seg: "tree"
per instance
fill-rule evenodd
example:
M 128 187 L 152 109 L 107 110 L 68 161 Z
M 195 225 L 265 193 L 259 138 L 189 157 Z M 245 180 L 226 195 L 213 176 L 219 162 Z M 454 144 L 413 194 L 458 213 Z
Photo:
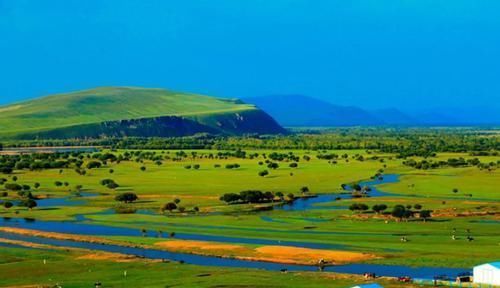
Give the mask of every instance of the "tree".
M 406 208 L 402 205 L 397 205 L 395 206 L 394 206 L 392 211 L 391 214 L 392 216 L 397 218 L 401 221 L 404 216 L 405 216 Z
M 130 203 L 136 201 L 138 198 L 136 194 L 135 193 L 127 192 L 126 193 L 122 193 L 116 196 L 115 199 L 117 201 L 123 202 L 126 203 Z
M 414 216 L 414 212 L 408 209 L 407 208 L 403 214 L 403 218 L 407 219 L 412 217 Z
M 86 168 L 90 170 L 91 169 L 100 168 L 102 165 L 102 163 L 98 161 L 89 161 L 91 162 L 87 163 Z
M 277 197 L 281 200 L 279 201 L 284 201 L 284 194 L 281 192 L 277 192 L 275 193 L 276 197 Z
M 264 193 L 258 190 L 245 190 L 247 191 L 242 191 L 240 192 L 240 196 L 243 202 L 250 203 L 257 203 L 262 202 L 262 201 L 264 198 Z
M 292 163 L 290 163 L 289 166 L 291 168 L 297 168 L 298 166 L 298 164 L 294 162 Z
M 0 166 L 0 173 L 9 174 L 11 174 L 13 171 L 12 167 L 2 166 Z
M 268 170 L 263 170 L 259 172 L 258 175 L 262 177 L 264 177 L 268 175 L 269 174 Z
M 141 166 L 140 169 L 140 170 L 144 172 L 145 170 L 146 172 L 146 167 L 145 166 Z
M 383 211 L 387 209 L 387 205 L 383 204 L 375 204 L 377 205 L 373 205 L 372 210 L 378 214 Z
M 200 165 L 198 164 L 194 164 L 193 167 L 196 171 L 197 170 L 200 168 Z
M 4 185 L 5 189 L 13 191 L 21 191 L 23 187 L 20 185 L 16 183 L 8 183 Z
M 117 183 L 113 182 L 109 183 L 105 186 L 110 189 L 115 189 L 119 187 L 119 185 Z
M 365 211 L 369 209 L 368 205 L 361 203 L 354 203 L 349 206 L 349 210 L 353 211 L 357 211 L 357 210 L 361 211 Z
M 418 210 L 422 209 L 422 205 L 420 204 L 416 204 L 412 207 L 414 207 L 414 209 Z
M 264 198 L 269 201 L 273 202 L 275 197 L 275 196 L 272 192 L 268 191 L 267 191 L 265 192 L 264 193 Z
M 272 162 L 268 164 L 267 167 L 271 169 L 275 169 L 279 168 L 279 164 L 274 162 Z
M 175 203 L 171 202 L 165 204 L 164 205 L 161 210 L 163 211 L 168 210 L 170 212 L 171 212 L 176 209 L 177 209 L 177 205 Z
M 174 202 L 176 204 L 178 204 L 182 201 L 180 199 L 176 198 L 175 197 Z
M 309 192 L 310 191 L 308 187 L 306 186 L 304 186 L 300 188 L 300 192 L 303 194 L 305 194 Z
M 33 199 L 34 198 L 31 192 L 27 190 L 22 190 L 17 192 L 18 196 L 22 197 L 23 198 Z
M 241 199 L 240 195 L 235 193 L 226 193 L 220 197 L 220 200 L 225 202 L 228 203 L 232 203 L 240 201 Z
M 287 196 L 291 202 L 292 201 L 295 200 L 295 195 L 292 193 L 288 193 Z
M 458 193 L 460 191 L 456 188 L 455 188 L 451 191 L 454 193 Z
M 36 207 L 37 207 L 37 202 L 35 200 L 31 199 L 26 199 L 21 202 L 21 206 L 27 207 L 27 208 L 31 210 Z
M 358 184 L 357 183 L 353 185 L 352 188 L 353 190 L 357 191 L 361 191 L 362 189 L 362 187 Z
M 12 206 L 13 208 L 13 203 L 9 201 L 7 201 L 3 203 L 3 206 L 7 209 L 11 208 Z
M 41 186 L 40 183 L 36 182 L 35 184 L 34 182 L 34 188 L 37 189 Z
M 63 183 L 59 181 L 55 181 L 54 183 L 56 187 L 60 187 L 64 184 Z
M 422 218 L 425 223 L 428 218 L 431 218 L 431 215 L 432 211 L 430 210 L 421 210 L 419 213 L 420 218 Z

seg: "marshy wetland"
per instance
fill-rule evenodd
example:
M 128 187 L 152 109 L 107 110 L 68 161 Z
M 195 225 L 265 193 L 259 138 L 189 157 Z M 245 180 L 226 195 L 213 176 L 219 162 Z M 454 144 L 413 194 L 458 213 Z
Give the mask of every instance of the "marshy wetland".
M 151 279 L 151 286 L 174 285 L 173 273 L 193 274 L 186 286 L 209 286 L 213 279 L 230 286 L 243 277 L 250 283 L 258 283 L 261 276 L 268 281 L 264 286 L 284 286 L 291 281 L 297 286 L 346 287 L 346 281 L 364 283 L 363 273 L 376 273 L 379 282 L 390 287 L 400 285 L 394 278 L 402 276 L 430 279 L 438 275 L 447 275 L 451 280 L 460 273 L 469 272 L 474 265 L 498 259 L 499 232 L 498 154 L 490 149 L 488 153 L 437 151 L 429 155 L 403 155 L 405 151 L 388 151 L 384 148 L 323 149 L 271 148 L 267 147 L 190 149 L 119 147 L 102 146 L 98 151 L 65 151 L 54 153 L 19 153 L 0 156 L 3 170 L 0 202 L 0 253 L 2 257 L 0 276 L 3 286 L 65 284 L 73 288 L 104 279 L 110 287 Z M 21 278 L 11 276 L 13 269 L 25 269 L 36 267 L 37 273 Z M 313 135 L 318 142 L 334 134 Z M 227 143 L 247 139 L 226 139 Z M 225 272 L 232 276 L 220 279 Z M 68 273 L 53 274 L 62 269 Z M 291 135 L 279 141 L 289 141 Z

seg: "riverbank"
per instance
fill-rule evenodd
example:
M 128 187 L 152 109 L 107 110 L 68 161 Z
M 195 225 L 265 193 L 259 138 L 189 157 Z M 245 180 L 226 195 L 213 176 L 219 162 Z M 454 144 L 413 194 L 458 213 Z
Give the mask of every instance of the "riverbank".
M 40 237 L 52 239 L 91 243 L 105 245 L 109 245 L 147 249 L 158 249 L 173 252 L 225 258 L 249 261 L 278 263 L 296 265 L 318 265 L 321 259 L 321 266 L 345 264 L 363 261 L 377 258 L 377 256 L 370 254 L 337 250 L 332 250 L 312 249 L 297 247 L 277 246 L 265 246 L 251 247 L 241 245 L 202 241 L 176 240 L 163 241 L 159 240 L 150 245 L 140 245 L 123 241 L 111 240 L 101 237 L 59 233 L 18 228 L 0 227 L 0 232 L 20 235 L 32 237 Z

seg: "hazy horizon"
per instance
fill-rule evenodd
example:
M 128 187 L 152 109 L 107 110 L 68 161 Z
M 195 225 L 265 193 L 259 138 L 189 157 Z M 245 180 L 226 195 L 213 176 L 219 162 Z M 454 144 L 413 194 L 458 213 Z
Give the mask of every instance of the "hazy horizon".
M 500 73 L 499 39 L 500 21 L 495 12 L 500 6 L 496 1 L 434 1 L 388 1 L 381 5 L 379 1 L 307 1 L 303 0 L 249 1 L 218 0 L 214 1 L 55 1 L 45 2 L 0 0 L 0 52 L 4 57 L 0 72 L 0 105 L 44 95 L 103 86 L 132 86 L 155 87 L 226 97 L 248 98 L 277 94 L 300 94 L 325 100 L 338 105 L 363 107 L 367 109 L 392 108 L 415 111 L 450 108 L 460 110 L 476 107 L 498 112 L 500 85 L 496 78 Z

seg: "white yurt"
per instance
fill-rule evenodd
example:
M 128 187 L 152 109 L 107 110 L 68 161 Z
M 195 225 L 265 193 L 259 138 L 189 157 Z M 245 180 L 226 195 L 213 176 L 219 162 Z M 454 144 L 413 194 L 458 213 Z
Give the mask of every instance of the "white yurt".
M 500 287 L 500 262 L 493 262 L 475 266 L 473 269 L 473 282 L 478 284 L 499 285 Z

